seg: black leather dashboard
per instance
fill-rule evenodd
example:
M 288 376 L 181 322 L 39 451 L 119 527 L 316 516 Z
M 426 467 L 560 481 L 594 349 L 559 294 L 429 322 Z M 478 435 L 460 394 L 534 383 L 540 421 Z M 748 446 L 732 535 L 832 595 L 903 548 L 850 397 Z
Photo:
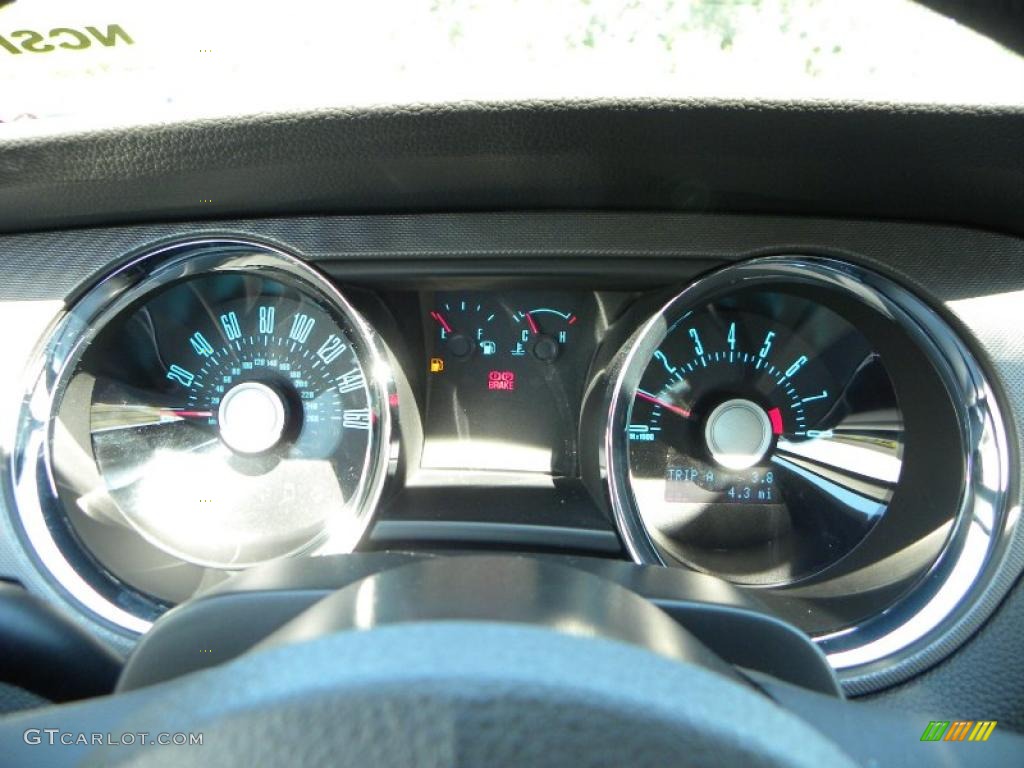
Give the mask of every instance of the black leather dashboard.
M 312 213 L 580 208 L 732 212 L 863 217 L 960 223 L 1016 233 L 1024 233 L 1024 112 L 1019 109 L 810 102 L 613 101 L 470 103 L 252 116 L 113 129 L 102 121 L 87 125 L 9 125 L 0 148 L 0 232 L 144 221 Z

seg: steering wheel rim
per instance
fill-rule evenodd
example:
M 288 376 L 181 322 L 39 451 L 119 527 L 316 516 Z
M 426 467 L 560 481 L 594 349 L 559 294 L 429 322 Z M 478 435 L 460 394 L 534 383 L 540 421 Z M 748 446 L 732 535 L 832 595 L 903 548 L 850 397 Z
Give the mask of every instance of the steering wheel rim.
M 824 736 L 753 689 L 698 666 L 672 661 L 638 647 L 598 637 L 583 637 L 533 626 L 463 621 L 393 624 L 371 630 L 334 633 L 308 642 L 252 652 L 229 663 L 129 694 L 143 698 L 122 723 L 124 732 L 203 733 L 203 746 L 103 747 L 93 755 L 98 764 L 142 766 L 173 765 L 333 764 L 342 766 L 465 765 L 664 765 L 713 766 L 732 764 L 794 768 L 855 765 L 849 757 Z

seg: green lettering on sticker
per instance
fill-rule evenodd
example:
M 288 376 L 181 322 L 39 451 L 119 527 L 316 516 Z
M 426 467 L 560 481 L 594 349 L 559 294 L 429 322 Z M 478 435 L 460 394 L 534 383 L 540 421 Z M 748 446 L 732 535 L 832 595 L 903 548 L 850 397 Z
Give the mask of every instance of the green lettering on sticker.
M 90 47 L 91 43 L 90 39 L 83 33 L 77 30 L 69 28 L 56 28 L 49 31 L 49 36 L 51 40 L 55 40 L 60 36 L 70 36 L 76 40 L 78 44 L 73 44 L 69 42 L 60 42 L 59 47 L 64 49 L 73 50 L 82 50 Z
M 7 40 L 2 36 L 0 36 L 0 46 L 12 54 L 20 55 L 23 52 Z
M 49 44 L 43 43 L 44 38 L 40 33 L 30 30 L 18 30 L 10 34 L 15 38 L 24 38 L 21 43 L 23 50 L 34 53 L 46 53 L 54 50 L 54 46 Z
M 113 47 L 119 38 L 129 45 L 135 44 L 133 40 L 118 24 L 107 25 L 106 34 L 102 33 L 95 27 L 89 25 L 86 29 L 98 42 L 107 47 Z

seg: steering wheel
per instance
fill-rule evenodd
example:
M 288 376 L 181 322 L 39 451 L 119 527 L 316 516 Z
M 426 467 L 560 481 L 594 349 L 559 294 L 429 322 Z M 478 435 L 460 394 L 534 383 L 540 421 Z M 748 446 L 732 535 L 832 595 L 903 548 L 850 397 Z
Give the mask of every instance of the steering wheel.
M 19 763 L 39 762 L 40 747 L 24 735 L 29 729 L 58 728 L 61 733 L 111 735 L 98 744 L 55 745 L 45 755 L 51 765 L 182 766 L 200 765 L 471 766 L 768 766 L 806 768 L 855 766 L 882 753 L 849 754 L 868 729 L 884 743 L 887 716 L 863 712 L 837 696 L 811 692 L 742 670 L 726 662 L 662 609 L 613 580 L 565 564 L 528 557 L 472 556 L 414 559 L 353 580 L 267 631 L 268 595 L 282 603 L 299 599 L 301 583 L 254 590 L 225 590 L 168 612 L 142 641 L 124 671 L 117 694 L 0 720 L 0 739 L 15 747 L 6 757 Z M 241 640 L 230 650 L 202 647 L 219 613 Z M 831 722 L 850 720 L 837 741 L 821 732 L 816 714 Z M 920 766 L 930 758 L 919 751 L 906 753 Z M 158 737 L 187 743 L 151 744 Z M 240 604 L 249 620 L 236 620 Z

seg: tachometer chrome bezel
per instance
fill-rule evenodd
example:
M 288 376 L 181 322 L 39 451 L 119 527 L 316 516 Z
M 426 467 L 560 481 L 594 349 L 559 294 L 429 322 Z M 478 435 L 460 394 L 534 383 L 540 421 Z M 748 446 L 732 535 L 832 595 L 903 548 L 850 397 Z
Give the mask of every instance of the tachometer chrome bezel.
M 818 256 L 779 255 L 756 258 L 725 267 L 693 283 L 669 301 L 632 335 L 609 365 L 605 403 L 606 424 L 599 459 L 610 508 L 626 550 L 637 563 L 666 565 L 631 498 L 625 438 L 629 406 L 647 361 L 682 312 L 711 295 L 756 282 L 797 278 L 841 290 L 898 323 L 923 351 L 955 403 L 964 405 L 958 411 L 963 453 L 964 486 L 945 545 L 927 573 L 906 593 L 864 621 L 814 638 L 850 692 L 864 692 L 905 679 L 955 649 L 962 618 L 993 578 L 1017 521 L 1019 510 L 1011 505 L 1010 445 L 996 394 L 980 363 L 965 343 L 936 311 L 907 289 L 879 273 L 846 262 Z
M 182 279 L 220 272 L 260 273 L 281 277 L 312 292 L 344 317 L 358 344 L 373 410 L 380 417 L 373 421 L 368 463 L 353 504 L 354 521 L 330 538 L 331 552 L 351 551 L 366 534 L 386 484 L 397 469 L 399 455 L 398 396 L 387 352 L 380 337 L 329 279 L 297 256 L 269 244 L 250 239 L 213 236 L 169 242 L 142 250 L 76 296 L 71 306 L 55 320 L 30 365 L 24 399 L 10 457 L 8 480 L 13 498 L 16 527 L 50 579 L 77 604 L 118 631 L 143 634 L 167 606 L 123 585 L 86 551 L 72 535 L 56 485 L 52 456 L 52 430 L 67 385 L 85 350 L 107 324 L 140 299 Z M 314 551 L 325 543 L 326 531 L 303 548 L 303 552 Z

